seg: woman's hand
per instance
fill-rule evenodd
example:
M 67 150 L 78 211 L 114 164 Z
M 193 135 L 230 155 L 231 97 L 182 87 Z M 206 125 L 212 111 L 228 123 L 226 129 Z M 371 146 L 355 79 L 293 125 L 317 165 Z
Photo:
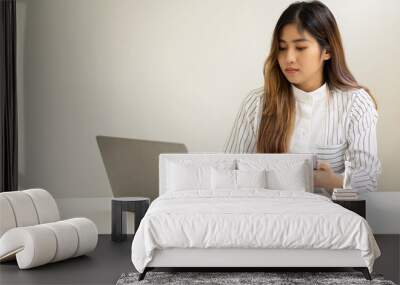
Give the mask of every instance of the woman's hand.
M 318 169 L 314 171 L 314 187 L 320 187 L 329 189 L 336 188 L 342 188 L 343 186 L 343 177 L 340 175 L 336 175 L 328 163 L 322 161 L 318 161 Z

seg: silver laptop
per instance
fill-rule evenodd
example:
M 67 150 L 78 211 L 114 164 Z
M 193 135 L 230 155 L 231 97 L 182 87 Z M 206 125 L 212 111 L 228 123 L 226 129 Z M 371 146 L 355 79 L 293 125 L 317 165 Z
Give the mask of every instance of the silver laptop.
M 159 196 L 159 172 L 159 153 L 188 153 L 187 149 L 185 145 L 181 143 L 154 141 L 104 136 L 96 136 L 96 138 L 106 171 L 114 197 L 136 196 L 141 197 L 148 197 L 152 200 Z

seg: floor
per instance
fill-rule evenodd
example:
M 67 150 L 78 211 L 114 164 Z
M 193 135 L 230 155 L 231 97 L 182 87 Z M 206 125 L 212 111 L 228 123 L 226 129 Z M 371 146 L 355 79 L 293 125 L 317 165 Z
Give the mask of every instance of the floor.
M 130 249 L 132 237 L 125 241 L 120 243 L 112 242 L 110 235 L 100 235 L 98 245 L 95 251 L 87 256 L 83 256 L 68 260 L 43 266 L 28 270 L 19 270 L 15 262 L 9 262 L 0 264 L 0 285 L 17 284 L 115 284 L 121 274 L 125 272 L 130 272 L 135 271 L 130 259 Z M 382 252 L 382 256 L 375 261 L 374 272 L 380 273 L 384 274 L 385 278 L 393 281 L 399 285 L 400 265 L 400 235 L 376 235 L 375 237 Z
M 96 250 L 86 256 L 82 256 L 72 259 L 66 260 L 27 270 L 19 270 L 15 262 L 9 262 L 0 264 L 0 285 L 11 284 L 115 284 L 122 273 L 135 271 L 130 258 L 130 251 L 132 238 L 120 243 L 112 242 L 110 235 L 99 235 L 98 244 Z

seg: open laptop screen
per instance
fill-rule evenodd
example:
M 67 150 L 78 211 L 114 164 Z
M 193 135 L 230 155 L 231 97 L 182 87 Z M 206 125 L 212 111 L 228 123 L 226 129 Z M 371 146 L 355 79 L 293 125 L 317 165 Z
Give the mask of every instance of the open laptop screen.
M 158 178 L 159 160 L 159 153 L 187 153 L 187 149 L 185 145 L 181 143 L 164 142 L 135 139 L 104 136 L 97 136 L 96 138 L 114 197 L 135 197 L 148 197 L 152 200 L 159 196 L 159 182 Z

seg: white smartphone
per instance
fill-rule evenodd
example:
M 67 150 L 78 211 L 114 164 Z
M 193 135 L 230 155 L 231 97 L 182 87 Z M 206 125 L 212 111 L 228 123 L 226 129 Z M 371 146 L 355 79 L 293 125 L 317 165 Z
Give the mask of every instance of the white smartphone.
M 313 169 L 316 170 L 318 169 L 318 159 L 317 154 L 313 154 Z

